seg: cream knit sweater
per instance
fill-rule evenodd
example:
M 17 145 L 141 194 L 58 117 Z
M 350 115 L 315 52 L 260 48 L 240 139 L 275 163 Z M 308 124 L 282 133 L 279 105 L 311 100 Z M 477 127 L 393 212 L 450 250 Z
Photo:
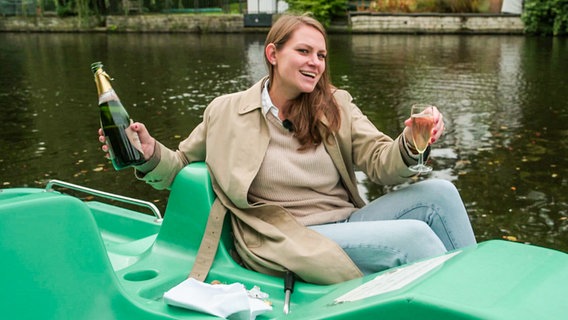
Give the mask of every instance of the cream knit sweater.
M 349 202 L 348 194 L 341 184 L 340 177 L 330 157 L 327 153 L 323 144 L 307 150 L 299 151 L 300 145 L 290 132 L 282 126 L 282 122 L 269 112 L 266 116 L 270 134 L 270 142 L 262 165 L 249 190 L 249 200 L 250 204 L 263 203 L 277 204 L 285 208 L 304 225 L 310 225 L 327 223 L 344 220 L 356 209 L 353 204 Z

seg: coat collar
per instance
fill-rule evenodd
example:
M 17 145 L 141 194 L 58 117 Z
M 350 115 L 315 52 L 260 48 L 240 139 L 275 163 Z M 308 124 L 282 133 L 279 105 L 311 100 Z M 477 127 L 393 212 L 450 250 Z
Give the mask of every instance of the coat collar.
M 268 76 L 266 76 L 244 92 L 243 104 L 239 106 L 239 114 L 245 114 L 254 110 L 262 108 L 262 104 L 261 95 L 264 84 L 268 79 Z

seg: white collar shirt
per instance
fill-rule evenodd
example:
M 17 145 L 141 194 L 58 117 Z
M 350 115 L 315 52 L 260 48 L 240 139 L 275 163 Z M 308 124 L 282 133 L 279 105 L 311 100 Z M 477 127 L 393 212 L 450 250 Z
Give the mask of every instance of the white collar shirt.
M 265 118 L 269 111 L 270 112 L 274 115 L 276 119 L 280 119 L 278 113 L 279 115 L 279 109 L 275 106 L 271 100 L 268 90 L 269 80 L 267 80 L 264 85 L 263 88 L 261 96 L 262 110 L 263 116 L 264 114 Z

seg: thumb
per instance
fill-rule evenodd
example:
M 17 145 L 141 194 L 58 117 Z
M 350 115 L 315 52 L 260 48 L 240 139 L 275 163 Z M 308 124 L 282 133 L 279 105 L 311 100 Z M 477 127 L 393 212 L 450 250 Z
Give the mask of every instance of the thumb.
M 130 128 L 137 133 L 141 143 L 145 143 L 149 142 L 153 139 L 149 133 L 149 132 L 143 123 L 137 122 L 135 122 L 131 124 Z

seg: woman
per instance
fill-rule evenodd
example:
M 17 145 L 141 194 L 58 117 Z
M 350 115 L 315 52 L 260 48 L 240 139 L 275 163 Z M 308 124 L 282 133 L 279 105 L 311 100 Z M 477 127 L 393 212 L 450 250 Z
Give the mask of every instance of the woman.
M 159 189 L 168 188 L 181 168 L 194 161 L 206 161 L 211 176 L 213 188 L 217 196 L 210 217 L 210 225 L 216 225 L 229 210 L 235 238 L 235 248 L 244 265 L 260 272 L 278 275 L 289 269 L 305 281 L 323 284 L 335 283 L 474 244 L 475 240 L 467 214 L 457 191 L 452 184 L 439 180 L 428 180 L 388 194 L 366 205 L 358 193 L 354 167 L 364 171 L 372 182 L 392 185 L 406 181 L 415 174 L 407 168 L 417 160 L 411 141 L 411 124 L 408 119 L 403 133 L 394 140 L 377 130 L 353 103 L 350 94 L 331 86 L 327 65 L 326 32 L 319 22 L 310 17 L 286 15 L 276 21 L 266 38 L 265 59 L 270 74 L 247 90 L 218 97 L 205 110 L 203 120 L 179 146 L 177 151 L 170 150 L 152 138 L 143 124 L 135 123 L 131 126 L 139 135 L 148 162 L 136 168 L 136 176 Z M 216 232 L 207 232 L 199 255 L 208 257 L 194 266 L 193 277 L 204 279 L 214 252 L 206 246 Z M 441 135 L 444 128 L 442 115 L 434 108 L 435 124 L 430 142 L 434 143 Z

